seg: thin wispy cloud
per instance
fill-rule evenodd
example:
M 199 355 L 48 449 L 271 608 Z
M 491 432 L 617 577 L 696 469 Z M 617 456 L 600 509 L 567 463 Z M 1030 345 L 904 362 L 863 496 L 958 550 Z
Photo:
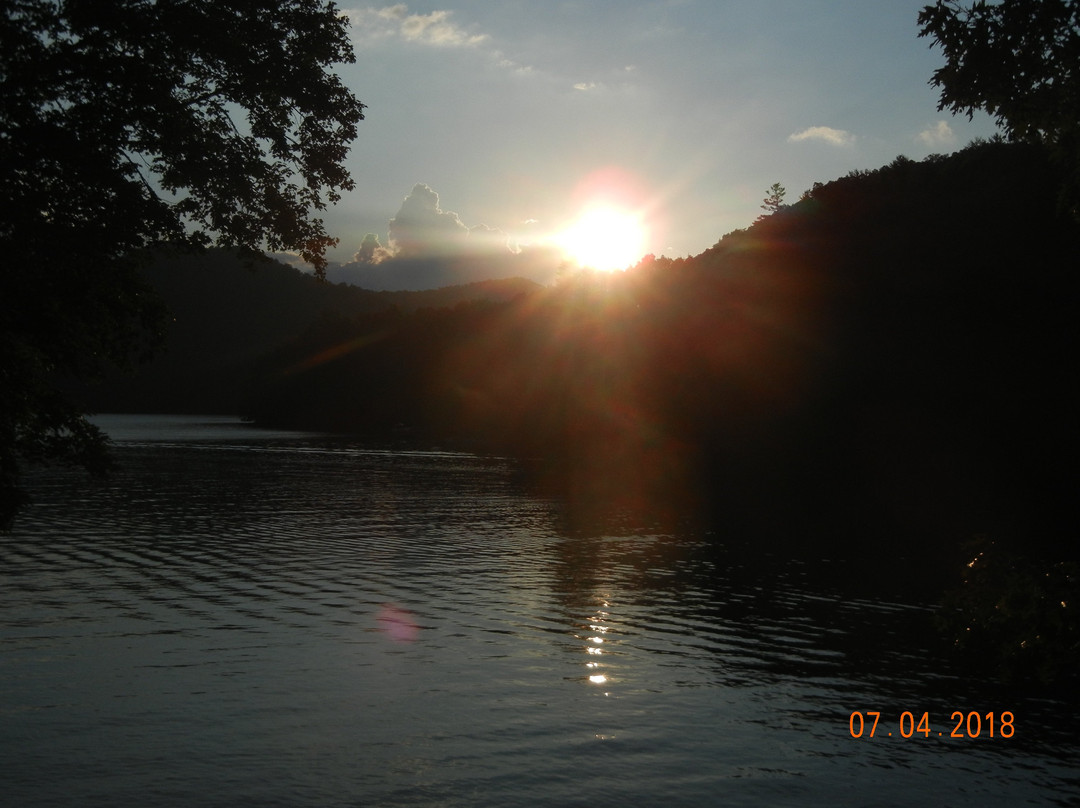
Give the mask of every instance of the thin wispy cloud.
M 636 83 L 633 79 L 637 69 L 635 65 L 628 65 L 620 69 L 607 71 L 605 79 L 578 81 L 573 83 L 572 88 L 577 91 L 584 92 L 631 91 L 636 88 Z
M 342 11 L 352 24 L 352 36 L 357 45 L 370 46 L 379 42 L 401 42 L 434 48 L 451 49 L 465 49 L 482 54 L 496 67 L 514 75 L 527 76 L 535 74 L 534 67 L 512 59 L 495 46 L 490 35 L 459 24 L 453 19 L 451 10 L 436 10 L 426 14 L 410 13 L 407 4 L 401 3 L 389 6 L 354 8 Z
M 395 38 L 408 42 L 436 47 L 456 48 L 477 46 L 489 39 L 488 34 L 471 32 L 455 23 L 451 18 L 452 12 L 448 10 L 438 10 L 425 14 L 410 13 L 406 4 L 397 4 L 380 8 L 369 7 L 357 9 L 348 9 L 343 12 L 354 25 L 354 38 L 363 41 Z
M 936 148 L 950 146 L 955 144 L 957 139 L 955 134 L 950 126 L 946 121 L 942 120 L 918 134 L 915 139 L 920 143 L 930 148 Z
M 490 54 L 492 60 L 496 66 L 515 74 L 524 76 L 535 74 L 535 69 L 530 65 L 525 65 L 507 57 L 502 51 L 496 50 Z
M 799 142 L 809 140 L 819 140 L 838 147 L 845 147 L 853 145 L 856 139 L 854 135 L 847 131 L 824 126 L 815 126 L 790 135 L 786 138 L 790 142 Z

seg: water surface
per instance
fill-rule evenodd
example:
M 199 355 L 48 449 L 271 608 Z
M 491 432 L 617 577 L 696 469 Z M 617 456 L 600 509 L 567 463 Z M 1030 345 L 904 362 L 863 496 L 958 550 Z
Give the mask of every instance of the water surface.
M 340 439 L 255 430 L 225 418 L 109 417 L 101 422 L 116 439 L 120 471 L 104 484 L 65 470 L 35 471 L 29 482 L 35 500 L 0 543 L 0 791 L 17 806 L 160 806 L 801 805 L 1068 805 L 1080 796 L 1074 707 L 954 673 L 927 637 L 929 605 L 844 585 L 844 567 L 768 558 L 752 561 L 724 551 L 719 537 L 691 532 L 661 533 L 627 523 L 595 535 L 567 531 L 559 501 L 532 496 L 509 461 L 446 451 L 374 448 Z M 1015 738 L 949 739 L 953 710 L 1016 714 Z M 901 711 L 930 712 L 933 736 L 901 739 L 896 722 Z M 853 739 L 848 728 L 852 710 L 881 710 L 880 737 Z

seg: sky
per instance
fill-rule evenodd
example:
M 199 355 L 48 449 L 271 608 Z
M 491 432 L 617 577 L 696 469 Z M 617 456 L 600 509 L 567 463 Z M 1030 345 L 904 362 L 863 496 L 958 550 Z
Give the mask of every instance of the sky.
M 937 110 L 938 93 L 927 81 L 944 60 L 928 39 L 918 37 L 917 17 L 923 0 L 446 0 L 359 6 L 338 2 L 350 20 L 357 62 L 336 69 L 367 109 L 347 162 L 357 187 L 322 216 L 340 242 L 328 258 L 349 263 L 371 232 L 363 260 L 437 251 L 443 242 L 517 252 L 566 244 L 567 234 L 592 226 L 584 213 L 599 200 L 637 217 L 640 252 L 675 257 L 699 254 L 732 230 L 752 224 L 772 183 L 781 182 L 791 203 L 814 184 L 889 163 L 900 154 L 914 159 L 957 150 L 976 137 L 989 137 L 997 131 L 989 116 L 955 117 Z

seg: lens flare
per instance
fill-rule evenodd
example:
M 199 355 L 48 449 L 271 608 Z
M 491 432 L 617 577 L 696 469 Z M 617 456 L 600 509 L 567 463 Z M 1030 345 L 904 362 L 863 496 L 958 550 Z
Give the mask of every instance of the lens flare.
M 411 643 L 416 639 L 419 632 L 419 627 L 410 611 L 390 603 L 384 603 L 380 608 L 376 617 L 379 630 L 396 643 Z

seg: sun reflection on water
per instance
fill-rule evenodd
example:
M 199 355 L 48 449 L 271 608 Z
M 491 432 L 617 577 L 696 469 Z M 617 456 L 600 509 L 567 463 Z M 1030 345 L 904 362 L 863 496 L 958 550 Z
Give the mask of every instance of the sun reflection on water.
M 592 684 L 603 685 L 611 682 L 610 674 L 600 671 L 608 666 L 605 662 L 597 659 L 605 654 L 604 644 L 613 640 L 610 634 L 614 631 L 610 620 L 609 603 L 603 599 L 593 614 L 586 617 L 584 623 L 579 626 L 586 631 L 575 636 L 585 644 L 584 648 L 588 660 L 585 665 L 589 673 L 583 678 Z M 607 691 L 603 695 L 611 695 Z

